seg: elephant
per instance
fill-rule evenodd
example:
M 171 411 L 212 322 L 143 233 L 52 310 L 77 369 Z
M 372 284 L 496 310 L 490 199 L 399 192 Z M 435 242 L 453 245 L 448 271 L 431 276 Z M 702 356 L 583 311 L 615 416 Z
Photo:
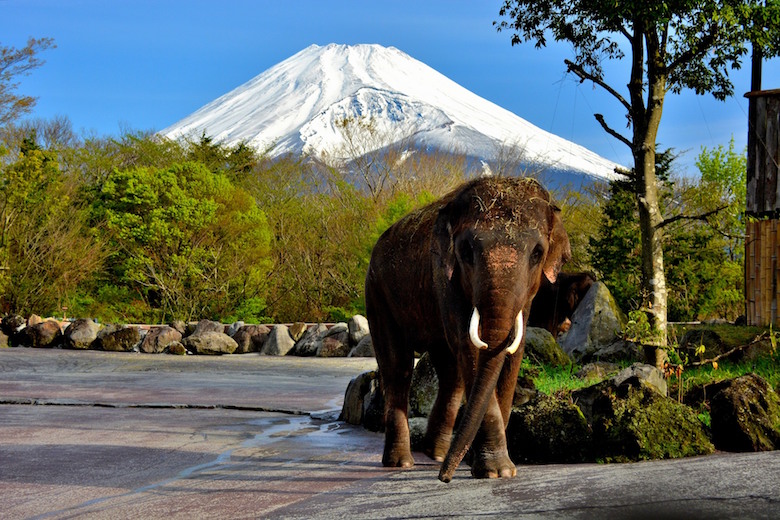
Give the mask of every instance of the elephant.
M 588 291 L 597 280 L 593 274 L 588 272 L 571 273 L 560 272 L 555 283 L 550 283 L 546 278 L 542 278 L 540 286 L 532 303 L 530 314 L 528 318 L 528 326 L 547 329 L 554 337 L 567 329 L 566 322 L 570 320 L 579 303 Z
M 543 276 L 554 282 L 563 264 L 571 257 L 570 245 L 557 208 L 547 190 L 533 178 L 483 177 L 467 182 L 444 197 L 400 219 L 379 238 L 372 252 L 365 284 L 366 311 L 371 330 L 384 400 L 385 444 L 381 463 L 387 467 L 413 467 L 408 422 L 408 402 L 415 352 L 428 352 L 439 380 L 438 394 L 428 420 L 423 453 L 441 463 L 439 479 L 449 483 L 466 453 L 471 449 L 471 474 L 477 478 L 515 477 L 517 470 L 508 455 L 505 432 L 524 347 L 525 317 Z M 464 395 L 468 396 L 457 432 L 453 430 Z

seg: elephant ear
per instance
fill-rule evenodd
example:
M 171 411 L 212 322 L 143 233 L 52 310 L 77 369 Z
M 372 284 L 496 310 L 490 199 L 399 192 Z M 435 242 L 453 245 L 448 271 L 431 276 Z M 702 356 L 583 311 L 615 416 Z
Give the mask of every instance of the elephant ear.
M 451 218 L 451 203 L 442 208 L 439 212 L 435 222 L 433 231 L 432 252 L 439 260 L 439 266 L 446 275 L 447 279 L 451 280 L 453 276 L 455 265 L 455 259 Z
M 548 238 L 549 246 L 548 253 L 543 267 L 543 271 L 546 277 L 551 283 L 555 283 L 558 275 L 562 267 L 571 257 L 571 252 L 569 239 L 562 222 L 560 209 L 552 204 L 550 206 L 550 230 Z

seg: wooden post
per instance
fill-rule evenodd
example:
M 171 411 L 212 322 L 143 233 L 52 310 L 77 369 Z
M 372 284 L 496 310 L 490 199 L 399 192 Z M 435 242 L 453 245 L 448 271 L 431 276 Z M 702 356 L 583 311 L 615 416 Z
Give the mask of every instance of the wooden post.
M 746 219 L 745 274 L 746 315 L 748 324 L 757 326 L 780 325 L 778 314 L 780 305 L 780 226 L 778 222 L 780 218 L 780 115 L 780 89 L 767 91 L 754 91 L 746 94 L 750 101 L 748 142 Z

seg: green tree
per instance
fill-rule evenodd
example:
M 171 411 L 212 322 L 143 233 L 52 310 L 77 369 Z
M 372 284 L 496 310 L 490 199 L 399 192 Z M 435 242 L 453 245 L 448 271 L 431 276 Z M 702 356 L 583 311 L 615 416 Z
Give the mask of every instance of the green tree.
M 39 39 L 29 38 L 26 46 L 20 49 L 13 47 L 0 45 L 0 127 L 15 120 L 20 116 L 30 111 L 35 104 L 37 98 L 18 94 L 17 91 L 19 84 L 15 79 L 22 75 L 26 75 L 44 63 L 37 54 L 55 46 L 53 40 L 49 38 L 43 38 Z
M 0 282 L 4 310 L 23 314 L 38 313 L 45 314 L 55 312 L 72 297 L 80 285 L 102 267 L 104 258 L 101 245 L 87 229 L 85 212 L 74 200 L 75 187 L 65 181 L 58 164 L 56 154 L 39 146 L 33 134 L 21 141 L 16 158 L 0 170 Z
M 216 319 L 229 315 L 249 302 L 257 309 L 256 303 L 263 298 L 265 276 L 269 268 L 269 245 L 270 237 L 265 215 L 247 192 L 234 186 L 224 175 L 212 173 L 200 163 L 187 162 L 163 168 L 140 167 L 112 172 L 103 184 L 94 207 L 94 219 L 105 222 L 109 242 L 115 252 L 116 280 L 131 286 L 143 295 L 149 306 L 160 310 L 159 319 L 190 319 L 204 317 Z
M 700 94 L 710 92 L 718 99 L 725 99 L 734 93 L 728 72 L 741 66 L 749 41 L 767 57 L 776 56 L 780 50 L 780 3 L 776 0 L 757 1 L 718 0 L 711 2 L 604 2 L 589 0 L 562 2 L 550 0 L 505 0 L 498 14 L 506 19 L 495 24 L 499 30 L 512 30 L 512 45 L 532 40 L 538 48 L 545 46 L 548 36 L 573 45 L 574 59 L 564 61 L 568 71 L 583 81 L 589 81 L 611 95 L 625 111 L 631 131 L 631 136 L 624 136 L 597 113 L 597 119 L 606 132 L 630 148 L 634 159 L 634 166 L 631 178 L 638 209 L 642 247 L 642 306 L 659 338 L 659 350 L 666 346 L 667 296 L 663 248 L 664 217 L 660 207 L 656 159 L 657 136 L 666 94 L 691 89 Z M 628 77 L 611 83 L 607 80 L 603 66 L 606 61 L 626 57 L 631 63 Z M 662 351 L 656 351 L 656 365 L 663 361 Z

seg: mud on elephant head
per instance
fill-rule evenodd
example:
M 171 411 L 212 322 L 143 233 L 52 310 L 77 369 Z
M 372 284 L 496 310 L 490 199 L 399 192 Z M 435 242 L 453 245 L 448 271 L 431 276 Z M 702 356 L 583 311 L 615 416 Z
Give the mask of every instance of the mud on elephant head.
M 386 436 L 383 463 L 387 466 L 411 466 L 414 462 L 410 451 L 407 415 L 409 388 L 415 352 L 428 351 L 439 378 L 439 392 L 429 419 L 424 452 L 442 463 L 439 479 L 448 482 L 470 446 L 472 450 L 472 475 L 479 477 L 515 476 L 516 470 L 507 453 L 505 432 L 524 344 L 525 319 L 543 276 L 553 283 L 563 263 L 570 257 L 570 246 L 558 210 L 547 191 L 536 180 L 515 178 L 481 178 L 468 183 L 438 201 L 398 221 L 376 242 L 366 282 L 366 303 L 385 399 Z M 468 396 L 460 425 L 453 437 L 454 423 L 465 391 Z

